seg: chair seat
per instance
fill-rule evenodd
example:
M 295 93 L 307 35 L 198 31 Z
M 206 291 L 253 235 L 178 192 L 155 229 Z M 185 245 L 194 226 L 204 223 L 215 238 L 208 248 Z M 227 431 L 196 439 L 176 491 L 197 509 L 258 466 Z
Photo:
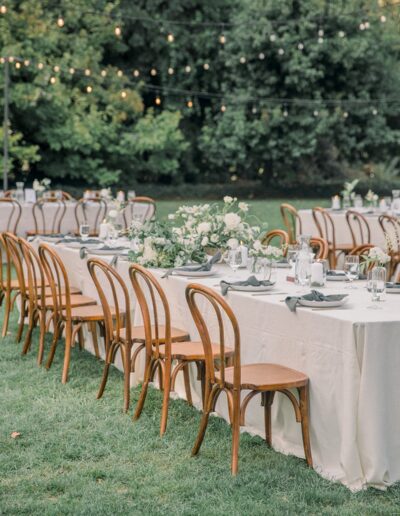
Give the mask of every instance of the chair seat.
M 171 355 L 172 359 L 191 361 L 205 360 L 204 348 L 202 342 L 197 342 L 188 341 L 184 342 L 176 342 L 171 344 Z M 217 344 L 211 344 L 212 353 L 214 359 L 218 359 L 220 356 L 220 346 Z M 225 346 L 225 356 L 228 357 L 233 355 L 233 351 Z M 160 355 L 162 358 L 165 356 L 164 345 L 161 345 L 159 349 L 160 349 Z
M 176 342 L 189 340 L 190 337 L 188 333 L 184 331 L 177 328 L 171 327 L 171 340 Z M 145 342 L 145 335 L 144 326 L 132 326 L 131 331 L 131 336 L 133 340 L 141 342 Z M 158 326 L 159 332 L 159 342 L 162 343 L 165 341 L 165 326 L 161 325 Z M 120 335 L 122 339 L 126 339 L 126 331 L 123 327 L 120 331 Z M 155 335 L 154 327 L 152 327 L 152 335 Z
M 19 288 L 19 283 L 18 279 L 12 279 L 10 283 L 10 286 L 12 290 L 18 290 Z M 45 286 L 45 296 L 51 296 L 51 289 L 48 283 L 46 283 Z M 71 294 L 80 294 L 81 292 L 78 288 L 74 287 L 70 287 L 70 290 Z M 29 290 L 29 285 L 28 281 L 25 285 L 25 286 L 27 293 Z M 3 290 L 7 285 L 6 281 L 3 281 Z M 64 290 L 66 289 L 62 288 L 62 292 L 66 291 Z M 40 287 L 37 288 L 40 289 Z
M 241 388 L 244 389 L 264 391 L 281 389 L 298 387 L 302 387 L 308 383 L 308 377 L 301 372 L 278 364 L 262 363 L 260 364 L 250 364 L 241 366 Z M 225 369 L 225 382 L 228 387 L 233 387 L 233 381 L 234 367 L 229 367 Z
M 85 306 L 79 306 L 71 309 L 71 316 L 72 320 L 77 321 L 100 321 L 104 320 L 104 314 L 103 309 L 101 305 L 87 305 Z M 115 317 L 115 308 L 110 306 L 111 315 Z M 65 318 L 66 316 L 66 311 L 64 310 L 61 315 Z
M 72 308 L 90 305 L 97 305 L 96 300 L 87 296 L 76 294 L 70 296 L 70 302 Z M 54 305 L 52 299 L 46 298 L 45 306 L 51 309 Z M 62 306 L 64 309 L 66 302 L 65 295 L 61 299 Z M 41 306 L 41 300 L 38 301 L 39 306 Z

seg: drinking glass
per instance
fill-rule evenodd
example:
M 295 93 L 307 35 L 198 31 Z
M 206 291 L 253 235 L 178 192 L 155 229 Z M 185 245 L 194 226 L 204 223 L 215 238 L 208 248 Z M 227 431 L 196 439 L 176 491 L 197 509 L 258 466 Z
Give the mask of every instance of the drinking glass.
M 371 301 L 372 299 L 373 304 L 366 308 L 373 309 L 380 309 L 383 307 L 378 306 L 378 302 L 382 300 L 381 298 L 385 291 L 386 287 L 386 269 L 383 267 L 374 267 L 371 272 L 371 280 L 370 285 L 372 296 Z
M 132 190 L 129 190 L 128 193 L 128 200 L 134 199 L 136 196 L 136 192 Z
M 297 255 L 299 251 L 299 246 L 296 244 L 291 244 L 293 245 L 288 245 L 287 250 L 287 259 L 289 264 L 293 267 L 296 261 Z
M 242 264 L 242 253 L 240 248 L 235 248 L 237 249 L 232 249 L 227 252 L 227 262 L 233 271 L 235 275 L 237 270 Z
M 344 264 L 344 271 L 350 284 L 344 288 L 349 288 L 353 289 L 358 288 L 353 285 L 353 280 L 358 279 L 359 275 L 360 265 L 359 260 L 359 256 L 346 256 Z
M 357 208 L 362 208 L 363 206 L 363 200 L 361 195 L 357 194 L 354 198 L 354 207 Z
M 81 223 L 79 230 L 81 238 L 84 241 L 88 239 L 89 237 L 90 232 L 90 228 L 89 224 L 85 223 L 83 223 L 82 225 Z
M 109 227 L 109 242 L 111 247 L 117 247 L 118 245 L 118 240 L 120 232 L 122 229 L 122 225 L 120 224 L 111 224 Z

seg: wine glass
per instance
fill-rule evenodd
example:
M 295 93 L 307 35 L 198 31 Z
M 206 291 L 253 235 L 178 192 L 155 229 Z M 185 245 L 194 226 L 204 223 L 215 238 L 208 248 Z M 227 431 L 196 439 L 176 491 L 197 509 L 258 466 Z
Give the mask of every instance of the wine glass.
M 90 233 L 90 228 L 89 224 L 85 223 L 81 224 L 79 230 L 82 241 L 86 241 L 89 237 Z
M 373 309 L 380 309 L 383 307 L 378 306 L 377 302 L 381 301 L 381 297 L 384 293 L 386 288 L 386 271 L 384 267 L 375 267 L 371 272 L 370 288 L 372 295 L 371 301 L 372 299 L 373 304 L 366 308 Z
M 353 280 L 358 279 L 359 275 L 360 265 L 359 260 L 359 256 L 346 256 L 344 264 L 344 271 L 350 284 L 346 288 L 354 289 L 358 287 L 353 286 Z
M 242 252 L 240 248 L 235 248 L 237 249 L 232 249 L 227 252 L 227 262 L 233 271 L 235 276 L 236 276 L 236 272 L 238 268 L 242 265 Z

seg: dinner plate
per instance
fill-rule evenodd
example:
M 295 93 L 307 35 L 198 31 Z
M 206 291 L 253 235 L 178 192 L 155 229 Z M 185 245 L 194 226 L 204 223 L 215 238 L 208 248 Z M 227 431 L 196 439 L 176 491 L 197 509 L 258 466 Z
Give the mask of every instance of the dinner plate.
M 61 243 L 67 247 L 74 249 L 79 249 L 83 247 L 90 249 L 95 249 L 100 246 L 103 245 L 100 241 L 95 243 L 75 242 L 63 242 Z
M 400 294 L 400 283 L 396 284 L 393 284 L 393 286 L 390 286 L 386 285 L 386 293 L 391 294 Z
M 127 255 L 127 254 L 124 249 L 104 249 L 98 248 L 100 249 L 91 249 L 88 254 L 98 255 L 102 255 L 106 256 L 107 255 L 123 255 L 123 254 Z M 126 250 L 129 251 L 129 249 Z
M 212 270 L 208 271 L 190 271 L 176 270 L 175 269 L 174 274 L 179 276 L 194 277 L 206 277 L 213 276 L 217 273 L 216 272 Z
M 349 297 L 346 297 L 339 301 L 338 300 L 334 301 L 310 301 L 302 299 L 299 299 L 299 304 L 306 307 L 317 308 L 327 308 L 338 307 L 343 305 L 347 302 L 348 298 Z
M 275 286 L 275 284 L 274 284 L 266 286 L 265 285 L 257 286 L 253 286 L 249 285 L 245 286 L 234 285 L 230 285 L 230 289 L 235 291 L 250 292 L 262 292 L 272 290 Z
M 327 281 L 347 281 L 347 277 L 344 272 L 345 271 L 339 271 L 339 270 L 335 272 L 343 272 L 343 275 L 338 275 L 332 276 L 328 274 L 327 275 L 326 277 Z

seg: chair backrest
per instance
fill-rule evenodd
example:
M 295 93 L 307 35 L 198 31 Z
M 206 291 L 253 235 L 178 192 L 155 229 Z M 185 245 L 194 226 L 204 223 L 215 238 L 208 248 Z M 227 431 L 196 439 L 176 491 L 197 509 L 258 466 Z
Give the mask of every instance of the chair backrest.
M 320 207 L 316 207 L 312 209 L 312 215 L 320 237 L 332 244 L 333 248 L 336 248 L 335 228 L 334 223 L 332 218 L 325 208 Z
M 16 234 L 19 222 L 21 217 L 22 209 L 21 204 L 16 200 L 9 197 L 4 198 L 0 198 L 0 209 L 4 209 L 6 204 L 7 206 L 8 204 L 9 212 L 7 219 L 7 224 L 6 231 Z
M 395 252 L 399 251 L 400 247 L 400 223 L 398 219 L 392 216 L 386 215 L 381 215 L 378 220 L 381 228 L 385 236 L 387 236 L 390 240 L 396 247 L 392 250 Z
M 81 224 L 88 224 L 90 227 L 90 234 L 94 235 L 98 234 L 100 224 L 106 216 L 108 207 L 107 202 L 105 199 L 98 197 L 87 199 L 83 198 L 78 201 L 75 207 L 75 218 L 77 226 L 77 231 L 79 234 L 79 228 Z
M 35 227 L 35 233 L 58 233 L 61 231 L 61 227 L 66 211 L 66 205 L 64 200 L 50 197 L 46 199 L 42 198 L 37 200 L 32 207 L 32 211 Z
M 374 245 L 372 244 L 366 243 L 368 244 L 363 244 L 356 246 L 353 250 L 352 248 L 351 252 L 348 254 L 352 256 L 367 257 L 368 253 L 369 253 L 370 249 L 374 247 Z M 369 270 L 373 268 L 375 264 L 374 263 L 370 263 L 367 268 L 367 270 Z M 360 263 L 362 264 L 362 262 L 360 259 Z
M 170 356 L 171 348 L 171 321 L 169 304 L 164 291 L 154 275 L 145 268 L 137 264 L 132 264 L 129 269 L 129 274 L 141 312 L 145 331 L 146 347 L 146 353 L 149 355 L 154 353 L 158 356 L 160 344 L 165 344 L 165 356 L 167 360 Z M 160 327 L 161 323 L 164 327 L 164 332 L 160 336 Z
M 358 245 L 367 244 L 371 242 L 371 233 L 368 221 L 363 215 L 356 211 L 352 210 L 348 210 L 346 213 L 346 220 L 351 234 L 353 246 L 355 247 Z
M 64 201 L 72 200 L 74 199 L 72 195 L 67 192 L 60 190 L 47 190 L 45 193 L 45 198 L 48 199 L 48 198 L 55 199 L 60 199 Z
M 117 271 L 109 264 L 98 258 L 90 258 L 87 262 L 87 266 L 96 288 L 103 310 L 106 342 L 121 341 L 121 330 L 125 328 L 125 339 L 131 344 L 131 304 L 128 289 L 125 282 Z M 115 315 L 111 312 L 111 307 L 115 310 Z M 125 320 L 125 324 L 121 325 L 123 320 Z
M 155 202 L 152 198 L 148 197 L 135 197 L 135 198 L 128 200 L 126 205 L 123 211 L 123 217 L 125 228 L 126 229 L 129 227 L 133 220 L 138 220 L 143 223 L 150 220 L 155 216 L 156 210 L 156 206 Z
M 61 258 L 51 246 L 45 243 L 41 243 L 39 246 L 39 255 L 51 293 L 52 306 L 54 307 L 54 312 L 60 314 L 62 310 L 65 310 L 66 319 L 71 319 L 71 293 L 68 275 L 64 264 Z
M 25 280 L 23 264 L 23 256 L 20 249 L 19 244 L 19 238 L 12 233 L 8 232 L 4 232 L 2 235 L 4 243 L 6 252 L 6 282 L 9 287 L 12 279 L 12 270 L 14 269 L 18 283 L 19 290 L 23 296 L 25 293 Z
M 327 259 L 328 257 L 329 251 L 329 247 L 328 242 L 324 239 L 320 237 L 312 237 L 310 240 L 310 246 L 313 251 L 315 254 L 315 258 L 318 259 Z
M 267 232 L 263 237 L 261 241 L 263 245 L 269 245 L 271 244 L 276 245 L 279 247 L 286 247 L 289 243 L 289 236 L 287 232 L 283 230 L 278 229 L 272 230 Z
M 206 361 L 206 379 L 211 385 L 217 383 L 223 388 L 225 381 L 225 376 L 226 336 L 230 333 L 232 333 L 234 354 L 233 358 L 234 376 L 234 388 L 239 388 L 241 379 L 240 374 L 240 330 L 235 316 L 232 310 L 225 300 L 221 296 L 211 289 L 203 285 L 197 284 L 189 284 L 186 288 L 186 299 L 203 345 Z M 206 311 L 210 316 L 210 307 L 205 308 L 204 301 L 211 305 L 211 314 L 214 314 L 218 324 L 220 360 L 217 369 L 214 360 L 211 343 L 216 342 L 216 338 L 212 339 L 209 332 L 209 328 L 203 315 Z M 204 309 L 200 310 L 199 305 Z
M 280 207 L 280 211 L 282 216 L 283 222 L 287 230 L 288 235 L 290 244 L 296 244 L 296 227 L 300 235 L 302 232 L 302 222 L 300 217 L 295 207 L 287 203 L 283 203 Z
M 37 306 L 39 299 L 44 307 L 46 280 L 45 282 L 46 275 L 41 261 L 39 255 L 33 246 L 26 240 L 21 237 L 18 240 L 20 248 L 24 258 L 25 270 L 25 275 L 27 286 L 27 291 L 29 295 L 29 301 L 35 306 Z

